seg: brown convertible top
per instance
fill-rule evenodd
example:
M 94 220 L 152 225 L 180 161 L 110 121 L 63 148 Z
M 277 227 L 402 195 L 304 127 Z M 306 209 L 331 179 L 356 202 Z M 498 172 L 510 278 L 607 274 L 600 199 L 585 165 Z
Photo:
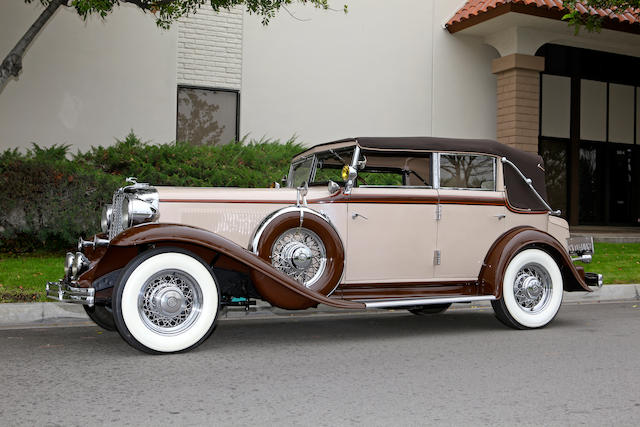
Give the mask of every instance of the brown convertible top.
M 349 142 L 359 145 L 363 151 L 374 150 L 402 152 L 424 151 L 445 152 L 457 152 L 487 154 L 506 158 L 517 166 L 525 177 L 532 179 L 532 184 L 539 194 L 547 201 L 543 160 L 539 155 L 525 152 L 494 140 L 484 139 L 462 139 L 431 137 L 356 137 L 317 145 L 299 154 L 295 158 L 303 157 L 310 151 L 316 152 L 325 149 L 329 149 L 333 145 L 344 145 Z M 503 168 L 509 202 L 512 206 L 523 209 L 540 210 L 547 210 L 544 206 L 535 196 L 528 186 L 511 166 L 505 164 Z

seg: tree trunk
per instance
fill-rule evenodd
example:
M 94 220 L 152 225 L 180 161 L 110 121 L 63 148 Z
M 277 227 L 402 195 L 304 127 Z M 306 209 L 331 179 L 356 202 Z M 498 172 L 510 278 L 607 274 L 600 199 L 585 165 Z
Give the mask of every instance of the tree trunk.
M 33 40 L 59 7 L 66 4 L 68 0 L 52 0 L 49 4 L 14 47 L 7 55 L 0 66 L 0 92 L 11 76 L 17 77 L 22 68 L 22 58 L 27 48 Z

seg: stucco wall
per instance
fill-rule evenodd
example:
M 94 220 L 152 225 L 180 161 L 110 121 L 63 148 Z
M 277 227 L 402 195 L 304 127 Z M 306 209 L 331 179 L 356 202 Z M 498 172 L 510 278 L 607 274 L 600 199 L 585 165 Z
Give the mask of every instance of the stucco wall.
M 121 6 L 103 22 L 96 17 L 84 22 L 72 11 L 65 8 L 58 11 L 27 51 L 23 63 L 24 68 L 18 79 L 11 79 L 0 92 L 0 148 L 29 146 L 32 141 L 42 145 L 61 144 L 72 144 L 74 148 L 85 149 L 92 145 L 109 145 L 133 129 L 143 139 L 164 142 L 175 139 L 176 107 L 176 30 L 162 31 L 157 28 L 151 15 L 142 13 L 131 6 Z M 0 56 L 4 57 L 42 10 L 37 4 L 28 5 L 21 1 L 3 1 L 0 7 Z
M 317 11 L 307 7 L 290 8 L 296 19 L 283 12 L 267 27 L 263 27 L 257 17 L 245 15 L 243 34 L 243 68 L 241 100 L 241 134 L 251 133 L 254 137 L 288 138 L 295 134 L 305 143 L 312 144 L 337 138 L 362 135 L 384 136 L 433 135 L 439 136 L 495 138 L 495 77 L 491 73 L 491 60 L 498 55 L 494 49 L 471 38 L 453 36 L 444 30 L 443 25 L 461 4 L 461 0 L 441 0 L 431 1 L 399 0 L 391 5 L 385 0 L 348 0 L 349 12 Z M 343 2 L 333 1 L 332 6 L 337 7 Z

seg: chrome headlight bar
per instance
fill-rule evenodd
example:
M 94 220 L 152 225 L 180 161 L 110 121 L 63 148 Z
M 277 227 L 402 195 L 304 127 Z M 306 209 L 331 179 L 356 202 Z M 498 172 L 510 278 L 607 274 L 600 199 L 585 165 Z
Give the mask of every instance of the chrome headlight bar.
M 148 222 L 153 222 L 159 220 L 159 196 L 157 190 L 153 187 L 146 183 L 137 183 L 133 177 L 126 180 L 133 184 L 119 189 L 114 194 L 113 203 L 105 206 L 102 211 L 101 224 L 102 231 L 109 234 L 109 240 L 124 230 L 132 226 Z

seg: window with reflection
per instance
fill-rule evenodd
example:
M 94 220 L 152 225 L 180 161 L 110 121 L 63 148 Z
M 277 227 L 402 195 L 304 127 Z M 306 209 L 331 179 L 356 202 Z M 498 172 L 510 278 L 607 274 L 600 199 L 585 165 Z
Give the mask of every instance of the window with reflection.
M 440 188 L 446 188 L 467 189 L 495 191 L 495 158 L 489 156 L 460 154 L 441 154 L 440 159 Z
M 176 140 L 196 145 L 209 145 L 226 144 L 238 138 L 237 120 L 238 116 L 238 91 L 216 90 L 205 88 L 178 87 L 177 124 Z
M 542 140 L 539 146 L 541 158 L 543 158 L 545 170 L 545 179 L 547 191 L 548 202 L 553 209 L 560 209 L 562 218 L 567 218 L 567 171 L 568 145 L 566 141 L 548 140 Z

